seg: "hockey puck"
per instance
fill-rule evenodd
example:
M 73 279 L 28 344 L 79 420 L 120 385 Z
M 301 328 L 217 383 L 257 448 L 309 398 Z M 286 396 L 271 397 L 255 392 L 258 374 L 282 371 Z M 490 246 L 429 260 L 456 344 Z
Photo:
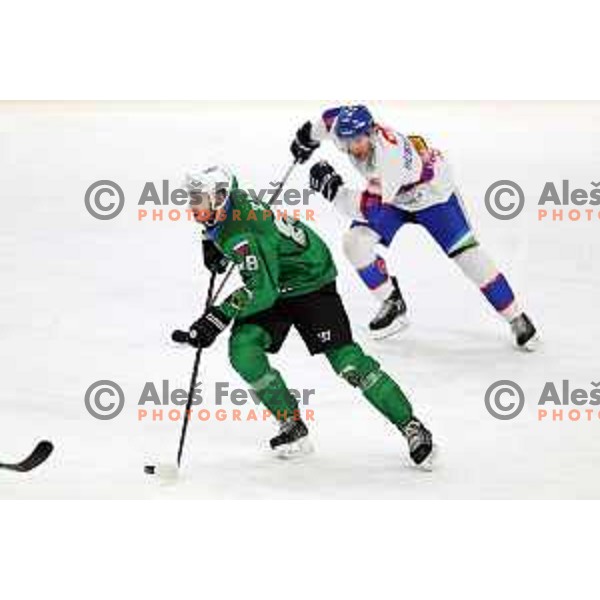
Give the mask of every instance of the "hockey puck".
M 144 467 L 144 471 L 145 473 L 150 475 L 154 475 L 156 471 L 156 466 L 154 465 L 145 465 Z

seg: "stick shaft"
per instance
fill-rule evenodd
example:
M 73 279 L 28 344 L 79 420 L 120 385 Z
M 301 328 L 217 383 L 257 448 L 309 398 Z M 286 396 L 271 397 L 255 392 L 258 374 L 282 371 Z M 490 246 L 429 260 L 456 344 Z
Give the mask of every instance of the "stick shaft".
M 192 404 L 197 381 L 198 373 L 201 360 L 202 348 L 198 347 L 196 351 L 192 372 L 184 416 L 179 442 L 177 457 L 177 466 L 180 467 L 184 447 L 186 438 Z M 216 281 L 216 272 L 212 272 L 206 299 L 206 311 L 210 307 L 213 301 L 213 294 Z

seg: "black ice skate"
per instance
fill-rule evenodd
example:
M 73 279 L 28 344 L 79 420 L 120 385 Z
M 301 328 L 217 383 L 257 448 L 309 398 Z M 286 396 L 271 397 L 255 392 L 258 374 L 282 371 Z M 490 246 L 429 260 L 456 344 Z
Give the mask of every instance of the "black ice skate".
M 539 337 L 536 329 L 532 322 L 525 313 L 521 313 L 510 322 L 511 329 L 515 337 L 515 342 L 518 348 L 529 351 L 534 351 L 539 342 Z
M 407 440 L 410 456 L 414 463 L 418 466 L 428 466 L 432 456 L 433 446 L 432 434 L 417 418 L 413 417 L 409 422 L 402 426 L 398 425 L 398 428 Z
M 396 333 L 408 324 L 407 317 L 407 307 L 401 292 L 396 278 L 391 276 L 391 281 L 393 289 L 389 296 L 383 302 L 381 307 L 376 315 L 369 325 L 369 328 L 373 338 L 378 339 L 383 339 Z
M 311 453 L 313 449 L 308 436 L 309 431 L 304 422 L 300 419 L 293 419 L 291 418 L 284 421 L 279 421 L 280 433 L 270 440 L 270 446 L 280 458 L 287 458 L 295 455 Z

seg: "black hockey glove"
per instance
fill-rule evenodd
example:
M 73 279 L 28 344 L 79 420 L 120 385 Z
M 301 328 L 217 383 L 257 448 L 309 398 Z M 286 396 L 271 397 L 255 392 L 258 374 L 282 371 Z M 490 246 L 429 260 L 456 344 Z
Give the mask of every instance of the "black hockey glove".
M 230 323 L 231 319 L 227 318 L 217 306 L 210 309 L 190 327 L 189 336 L 189 343 L 195 347 L 207 348 L 212 345 L 220 333 L 222 333 Z
M 343 184 L 343 180 L 341 176 L 335 172 L 334 168 L 324 160 L 313 165 L 310 170 L 309 184 L 312 190 L 319 192 L 328 200 L 332 201 L 335 197 L 339 189 Z
M 213 241 L 209 239 L 205 239 L 203 242 L 203 251 L 204 265 L 209 271 L 221 274 L 225 272 L 229 261 Z
M 320 142 L 316 141 L 311 138 L 311 124 L 308 120 L 297 132 L 295 138 L 290 147 L 291 152 L 297 162 L 301 164 L 306 162 L 311 156 L 314 151 L 320 146 Z

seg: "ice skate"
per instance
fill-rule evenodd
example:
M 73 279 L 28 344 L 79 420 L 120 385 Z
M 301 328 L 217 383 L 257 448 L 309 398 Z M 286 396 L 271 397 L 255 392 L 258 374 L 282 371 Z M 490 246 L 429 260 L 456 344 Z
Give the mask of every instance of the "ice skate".
M 278 458 L 291 458 L 296 456 L 308 454 L 313 451 L 313 447 L 308 437 L 308 429 L 304 422 L 300 419 L 296 420 L 291 418 L 283 421 L 279 421 L 280 432 L 270 440 L 270 446 Z
M 391 276 L 391 281 L 393 288 L 390 294 L 383 302 L 378 312 L 374 318 L 369 324 L 370 333 L 374 339 L 384 339 L 393 335 L 408 325 L 407 312 L 407 307 L 401 292 L 396 278 Z
M 510 322 L 511 329 L 515 337 L 516 346 L 520 349 L 528 351 L 534 351 L 539 344 L 540 339 L 536 329 L 529 317 L 525 313 L 521 313 Z
M 417 418 L 413 417 L 409 422 L 402 426 L 398 425 L 398 428 L 406 439 L 409 447 L 410 456 L 415 465 L 428 470 L 432 467 L 431 463 L 434 447 L 431 433 Z

